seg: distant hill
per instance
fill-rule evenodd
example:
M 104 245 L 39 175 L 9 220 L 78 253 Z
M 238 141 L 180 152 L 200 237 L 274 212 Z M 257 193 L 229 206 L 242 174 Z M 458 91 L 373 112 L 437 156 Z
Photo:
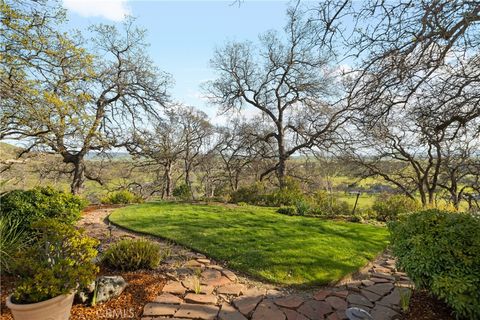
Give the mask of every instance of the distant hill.
M 0 142 L 0 160 L 15 159 L 17 156 L 24 148 L 17 146 L 4 142 Z M 113 151 L 111 152 L 107 152 L 106 155 L 111 158 L 117 160 L 130 160 L 131 158 L 128 152 L 121 152 Z M 86 157 L 87 160 L 99 160 L 105 158 L 105 154 L 103 154 L 96 152 L 89 152 Z

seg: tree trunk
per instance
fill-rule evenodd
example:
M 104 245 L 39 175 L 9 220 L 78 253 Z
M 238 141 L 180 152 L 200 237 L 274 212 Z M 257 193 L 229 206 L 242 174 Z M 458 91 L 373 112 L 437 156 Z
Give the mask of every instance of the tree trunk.
M 422 207 L 426 207 L 427 203 L 427 198 L 422 186 L 420 186 L 419 190 L 422 206 Z
M 73 163 L 74 167 L 73 174 L 73 179 L 70 186 L 71 192 L 72 194 L 77 195 L 81 193 L 85 179 L 85 165 L 84 161 L 82 157 L 77 156 L 71 163 Z
M 284 189 L 286 185 L 285 179 L 286 173 L 286 162 L 287 158 L 285 150 L 284 133 L 283 128 L 280 123 L 278 127 L 278 134 L 277 139 L 278 145 L 279 159 L 278 166 L 276 171 L 279 184 L 280 188 Z
M 171 170 L 172 164 L 169 162 L 168 162 L 165 167 L 164 178 L 165 176 L 164 196 L 165 194 L 166 198 L 170 198 L 171 196 L 171 187 L 172 183 Z

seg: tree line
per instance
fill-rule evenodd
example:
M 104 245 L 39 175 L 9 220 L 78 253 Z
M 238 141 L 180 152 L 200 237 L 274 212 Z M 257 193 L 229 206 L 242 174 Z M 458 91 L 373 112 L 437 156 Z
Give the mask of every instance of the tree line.
M 25 151 L 39 149 L 61 155 L 72 177 L 71 192 L 79 194 L 86 179 L 100 180 L 86 165 L 85 156 L 91 151 L 104 152 L 116 148 L 124 148 L 133 156 L 135 165 L 155 173 L 163 197 L 171 197 L 173 188 L 172 170 L 180 170 L 183 182 L 191 192 L 195 173 L 200 171 L 206 195 L 211 196 L 224 184 L 234 191 L 249 180 L 268 180 L 281 189 L 288 186 L 288 177 L 296 177 L 292 157 L 335 159 L 352 165 L 360 177 L 380 176 L 412 199 L 419 195 L 423 205 L 432 205 L 439 190 L 447 192 L 455 206 L 473 193 L 480 193 L 480 6 L 476 1 L 364 1 L 326 1 L 319 4 L 296 2 L 287 7 L 285 28 L 260 34 L 257 41 L 230 42 L 215 50 L 210 63 L 217 78 L 202 85 L 205 97 L 230 119 L 222 125 L 214 125 L 201 110 L 175 103 L 167 91 L 173 79 L 154 65 L 146 53 L 145 32 L 129 17 L 120 28 L 107 25 L 91 26 L 91 41 L 87 41 L 81 34 L 58 31 L 65 18 L 65 11 L 55 2 L 43 0 L 38 2 L 6 1 L 2 3 L 2 39 L 0 139 L 16 139 L 29 143 Z M 243 109 L 255 110 L 255 116 L 247 118 L 238 115 Z

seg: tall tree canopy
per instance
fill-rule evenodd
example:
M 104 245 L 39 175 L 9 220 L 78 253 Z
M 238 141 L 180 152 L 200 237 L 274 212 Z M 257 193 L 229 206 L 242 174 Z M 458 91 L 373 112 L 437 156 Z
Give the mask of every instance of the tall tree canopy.
M 64 162 L 70 166 L 69 171 L 72 175 L 71 192 L 79 193 L 86 178 L 95 178 L 88 175 L 84 159 L 88 151 L 102 151 L 111 147 L 122 145 L 125 137 L 122 133 L 128 128 L 135 127 L 142 117 L 158 116 L 159 107 L 164 105 L 168 97 L 166 90 L 171 78 L 157 69 L 145 52 L 145 31 L 135 27 L 131 19 L 126 20 L 121 30 L 114 26 L 100 25 L 91 28 L 93 38 L 89 47 L 79 35 L 60 33 L 54 25 L 62 16 L 61 9 L 51 18 L 48 7 L 43 7 L 36 2 L 3 2 L 2 34 L 5 45 L 1 70 L 1 111 L 0 115 L 1 133 L 0 138 L 21 139 L 29 142 L 29 149 L 38 146 L 62 156 Z

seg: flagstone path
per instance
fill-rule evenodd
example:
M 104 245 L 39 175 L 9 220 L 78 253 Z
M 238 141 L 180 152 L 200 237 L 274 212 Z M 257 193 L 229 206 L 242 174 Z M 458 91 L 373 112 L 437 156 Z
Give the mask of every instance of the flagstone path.
M 238 320 L 278 320 L 315 320 L 326 319 L 331 320 L 346 319 L 345 310 L 350 307 L 358 307 L 370 312 L 375 320 L 391 320 L 400 318 L 402 297 L 406 297 L 413 286 L 409 278 L 403 273 L 396 270 L 395 262 L 386 252 L 374 262 L 367 272 L 356 276 L 363 280 L 347 280 L 341 285 L 303 294 L 298 292 L 292 294 L 286 291 L 261 288 L 240 281 L 232 271 L 224 268 L 200 254 L 194 254 L 190 260 L 168 273 L 170 279 L 156 299 L 145 306 L 142 320 L 169 319 Z

